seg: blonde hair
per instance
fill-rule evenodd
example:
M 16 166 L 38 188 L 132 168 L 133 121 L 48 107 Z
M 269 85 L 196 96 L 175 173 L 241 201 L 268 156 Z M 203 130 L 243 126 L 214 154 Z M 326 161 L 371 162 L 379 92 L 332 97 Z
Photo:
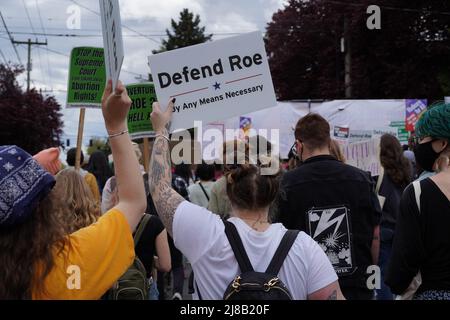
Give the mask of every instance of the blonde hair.
M 61 218 L 67 234 L 70 234 L 78 230 L 88 226 L 97 221 L 101 214 L 100 208 L 89 187 L 79 173 L 73 169 L 64 169 L 56 177 L 56 183 L 55 187 L 60 195 L 62 200 L 66 205 L 62 211 L 60 219 Z
M 338 160 L 344 163 L 346 162 L 346 159 L 343 153 L 340 145 L 339 142 L 334 139 L 331 139 L 330 144 L 329 151 L 330 149 L 330 154 L 336 158 Z

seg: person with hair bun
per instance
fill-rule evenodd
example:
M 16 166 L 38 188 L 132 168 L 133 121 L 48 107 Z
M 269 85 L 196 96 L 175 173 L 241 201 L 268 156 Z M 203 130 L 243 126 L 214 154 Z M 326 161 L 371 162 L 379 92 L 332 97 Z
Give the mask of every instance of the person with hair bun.
M 231 165 L 227 162 L 228 158 L 228 154 L 230 159 L 233 159 L 233 163 L 240 163 L 245 159 L 237 159 L 238 150 L 244 150 L 244 153 L 247 152 L 247 145 L 243 141 L 235 139 L 236 140 L 227 141 L 223 143 L 222 148 L 222 161 L 224 164 L 224 175 L 219 179 L 212 185 L 210 193 L 210 197 L 207 209 L 223 218 L 229 218 L 231 211 L 231 206 L 230 201 L 227 195 L 226 188 L 226 181 L 225 174 L 235 165 Z
M 287 230 L 280 223 L 272 224 L 269 217 L 269 207 L 278 193 L 280 171 L 272 175 L 261 175 L 262 167 L 246 163 L 229 167 L 225 176 L 227 194 L 231 204 L 232 217 L 226 222 L 222 221 L 219 216 L 204 208 L 198 206 L 187 201 L 172 189 L 168 125 L 172 116 L 174 100 L 170 102 L 166 111 L 162 112 L 158 103 L 154 103 L 151 118 L 156 135 L 150 167 L 150 189 L 158 212 L 169 233 L 173 236 L 175 244 L 191 263 L 195 276 L 195 289 L 194 299 L 218 300 L 223 299 L 227 287 L 241 272 L 232 248 L 225 232 L 225 224 L 232 224 L 240 237 L 254 271 L 262 273 L 266 270 Z M 334 269 L 323 251 L 306 233 L 300 231 L 282 264 L 277 276 L 290 292 L 293 299 L 343 299 Z M 260 161 L 269 166 L 274 162 Z

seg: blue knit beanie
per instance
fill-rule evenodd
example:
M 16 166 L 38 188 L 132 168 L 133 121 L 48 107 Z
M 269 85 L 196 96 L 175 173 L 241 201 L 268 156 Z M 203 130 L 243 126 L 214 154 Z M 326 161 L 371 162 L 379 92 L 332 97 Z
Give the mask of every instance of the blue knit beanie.
M 53 176 L 40 166 L 32 157 L 32 156 L 17 146 L 0 146 L 0 228 L 12 228 L 24 222 L 33 212 L 36 208 L 40 200 L 47 196 L 55 184 L 55 180 Z

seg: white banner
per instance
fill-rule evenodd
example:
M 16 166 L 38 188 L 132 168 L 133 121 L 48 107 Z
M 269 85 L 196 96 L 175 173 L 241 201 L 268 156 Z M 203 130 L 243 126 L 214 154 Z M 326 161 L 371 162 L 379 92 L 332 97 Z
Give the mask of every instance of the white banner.
M 263 40 L 260 32 L 253 32 L 244 35 L 192 46 L 149 56 L 149 62 L 158 99 L 163 110 L 171 99 L 176 98 L 171 130 L 194 128 L 194 121 L 202 121 L 206 123 L 221 120 L 277 105 Z
M 346 159 L 346 163 L 356 167 L 367 172 L 370 172 L 372 176 L 378 176 L 381 171 L 381 166 L 379 158 L 379 148 L 380 138 L 373 138 L 366 141 L 351 143 L 343 147 L 343 152 Z

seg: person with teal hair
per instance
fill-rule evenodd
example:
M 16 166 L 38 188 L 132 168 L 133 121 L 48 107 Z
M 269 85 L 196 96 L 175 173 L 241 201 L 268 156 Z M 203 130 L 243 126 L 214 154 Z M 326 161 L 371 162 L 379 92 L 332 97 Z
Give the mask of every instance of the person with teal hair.
M 401 199 L 399 216 L 397 222 L 392 254 L 385 282 L 391 288 L 392 292 L 405 297 L 404 292 L 413 292 L 413 299 L 420 300 L 450 300 L 450 235 L 449 231 L 450 223 L 450 104 L 439 103 L 429 108 L 416 124 L 417 144 L 414 150 L 417 162 L 424 170 L 436 173 L 431 177 L 417 181 L 407 187 Z M 412 283 L 417 283 L 413 287 Z
M 430 152 L 435 149 L 440 150 L 438 143 L 442 144 L 445 140 L 450 140 L 450 109 L 447 104 L 439 103 L 433 106 L 420 118 L 416 125 L 416 145 L 418 147 L 415 151 L 422 159 L 418 163 L 422 170 L 424 170 L 418 178 L 419 181 L 432 176 L 437 173 L 433 169 L 435 162 L 439 157 L 437 152 Z M 421 147 L 417 145 L 420 140 Z M 431 144 L 430 139 L 435 139 Z M 429 147 L 434 144 L 433 148 Z

